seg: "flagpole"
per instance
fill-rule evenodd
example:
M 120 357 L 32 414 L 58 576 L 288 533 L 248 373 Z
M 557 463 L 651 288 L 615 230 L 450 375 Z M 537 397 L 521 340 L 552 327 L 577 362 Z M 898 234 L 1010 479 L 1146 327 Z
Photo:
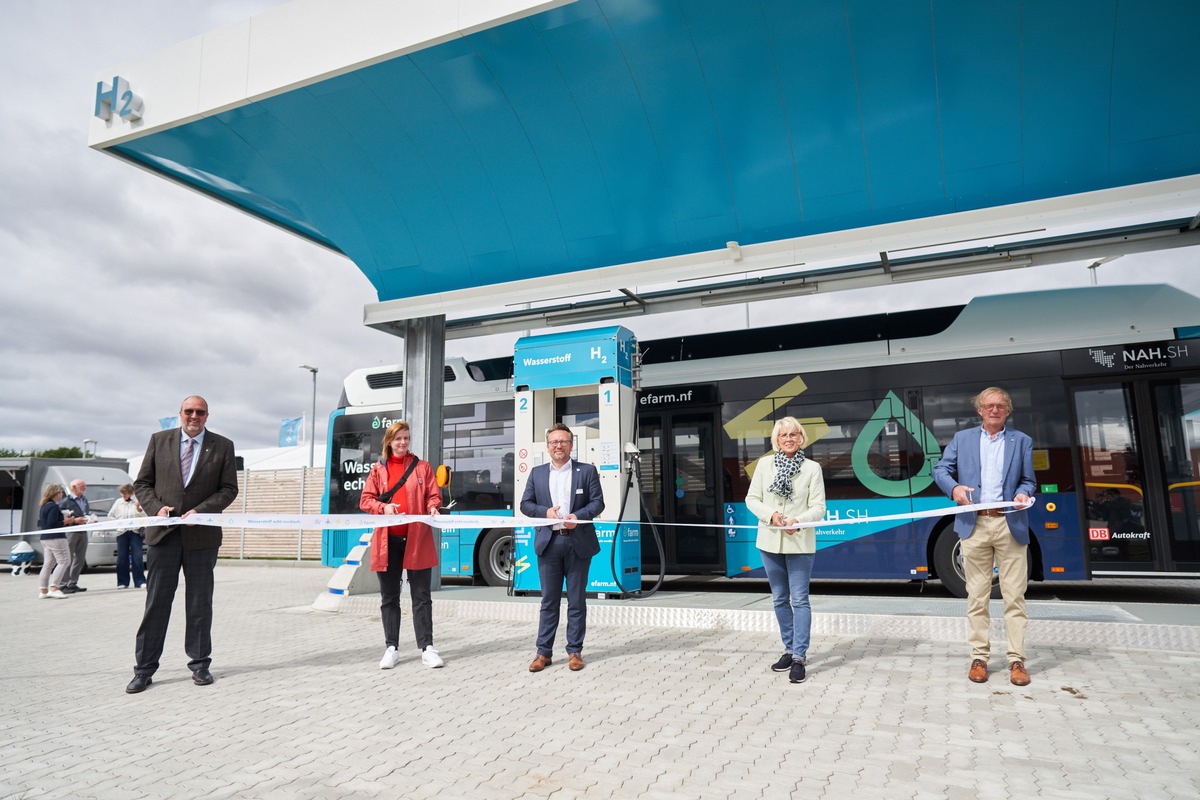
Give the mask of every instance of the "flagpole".
M 315 436 L 316 426 L 315 422 L 316 406 L 317 378 L 318 368 L 313 366 L 305 365 L 299 365 L 299 368 L 309 370 L 312 374 L 312 410 L 309 435 L 310 445 L 309 469 L 314 468 Z

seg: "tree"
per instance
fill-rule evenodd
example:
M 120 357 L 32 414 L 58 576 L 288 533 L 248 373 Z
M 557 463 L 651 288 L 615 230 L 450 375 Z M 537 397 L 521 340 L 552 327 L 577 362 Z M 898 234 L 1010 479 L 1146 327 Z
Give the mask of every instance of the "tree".
M 62 447 L 44 450 L 39 452 L 35 451 L 31 455 L 48 458 L 83 458 L 83 451 L 78 447 L 73 446 L 69 447 Z
M 61 447 L 43 450 L 41 451 L 33 450 L 26 452 L 9 448 L 0 448 L 0 457 L 14 457 L 21 458 L 34 457 L 57 458 L 82 458 L 84 454 L 82 450 L 76 446 Z

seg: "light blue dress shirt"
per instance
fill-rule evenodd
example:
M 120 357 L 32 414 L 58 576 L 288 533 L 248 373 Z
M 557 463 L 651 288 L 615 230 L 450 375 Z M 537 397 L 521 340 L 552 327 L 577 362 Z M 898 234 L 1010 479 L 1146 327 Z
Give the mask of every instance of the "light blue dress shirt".
M 569 460 L 563 467 L 557 468 L 550 462 L 549 467 L 549 478 L 548 482 L 553 507 L 558 506 L 558 514 L 561 519 L 571 512 L 571 490 L 573 474 L 573 462 Z M 552 531 L 564 530 L 562 523 L 557 523 L 552 526 Z
M 976 502 L 987 503 L 1004 501 L 1003 492 L 1003 475 L 1005 455 L 1006 427 L 993 437 L 981 427 L 980 432 L 981 496 Z

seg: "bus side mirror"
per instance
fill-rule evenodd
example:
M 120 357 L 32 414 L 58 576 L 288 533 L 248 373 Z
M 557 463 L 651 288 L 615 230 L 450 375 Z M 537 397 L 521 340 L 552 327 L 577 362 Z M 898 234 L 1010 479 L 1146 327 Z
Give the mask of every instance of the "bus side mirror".
M 439 488 L 445 488 L 450 485 L 452 476 L 452 469 L 444 464 L 437 467 L 435 474 L 436 482 Z

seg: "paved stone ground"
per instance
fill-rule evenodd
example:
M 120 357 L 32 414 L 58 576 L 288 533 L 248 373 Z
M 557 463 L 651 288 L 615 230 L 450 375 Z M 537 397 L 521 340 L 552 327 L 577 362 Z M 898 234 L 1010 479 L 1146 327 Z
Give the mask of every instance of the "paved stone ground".
M 1200 654 L 1043 646 L 1030 656 L 1031 686 L 1018 690 L 997 675 L 981 686 L 966 681 L 965 645 L 897 639 L 822 636 L 814 642 L 810 679 L 795 687 L 766 667 L 780 652 L 776 637 L 769 634 L 610 626 L 589 629 L 586 670 L 571 674 L 561 660 L 539 675 L 527 673 L 535 630 L 520 623 L 435 618 L 435 636 L 448 665 L 439 671 L 422 668 L 414 646 L 396 670 L 380 672 L 381 633 L 375 616 L 318 613 L 308 608 L 330 576 L 324 568 L 223 565 L 218 568 L 213 686 L 192 686 L 182 647 L 182 590 L 159 675 L 147 693 L 126 696 L 142 593 L 116 590 L 110 573 L 84 576 L 91 591 L 62 601 L 35 600 L 35 578 L 0 576 L 0 699 L 0 798 L 502 798 L 527 797 L 586 798 L 1005 798 L 1194 798 L 1200 795 L 1200 700 L 1195 689 Z

